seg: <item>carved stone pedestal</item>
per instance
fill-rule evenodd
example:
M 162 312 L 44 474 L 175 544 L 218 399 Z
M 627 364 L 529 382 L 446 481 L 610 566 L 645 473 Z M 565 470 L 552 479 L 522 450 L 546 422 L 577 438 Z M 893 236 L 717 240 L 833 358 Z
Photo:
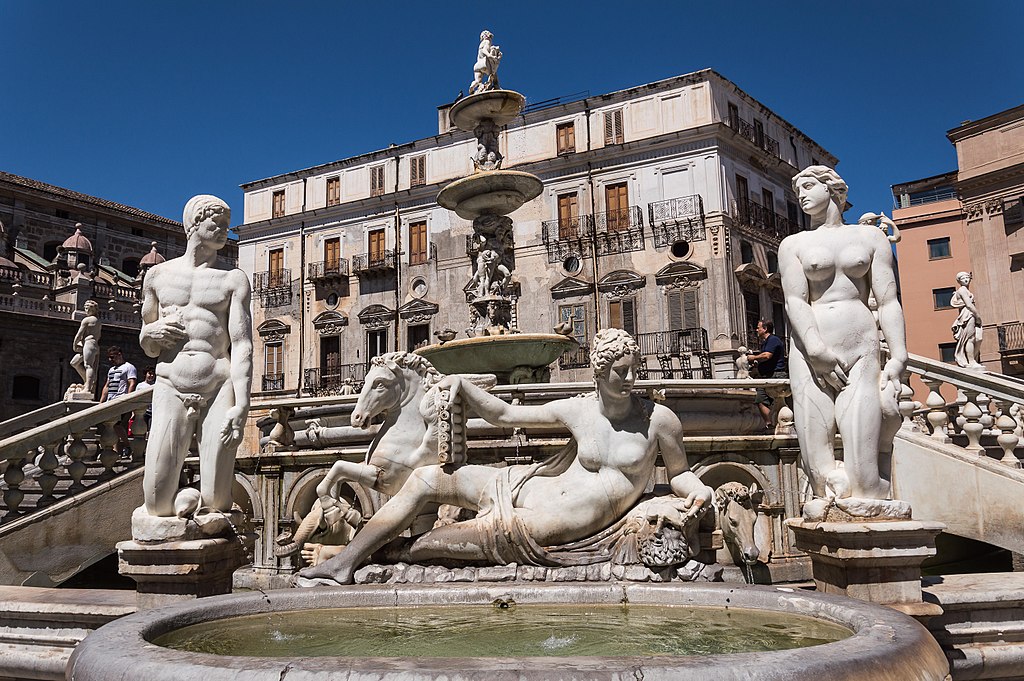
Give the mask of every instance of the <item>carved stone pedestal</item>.
M 249 563 L 245 549 L 236 537 L 226 538 L 213 538 L 149 544 L 130 541 L 118 542 L 119 572 L 137 582 L 137 604 L 139 609 L 157 607 L 195 598 L 231 593 L 232 589 L 232 574 L 238 568 Z
M 811 557 L 814 581 L 819 592 L 836 594 L 889 606 L 913 616 L 929 616 L 941 613 L 939 606 L 922 602 L 921 577 L 921 562 L 935 554 L 935 536 L 945 528 L 943 523 L 913 520 L 873 522 L 812 522 L 799 518 L 790 518 L 785 523 L 795 534 L 797 547 Z

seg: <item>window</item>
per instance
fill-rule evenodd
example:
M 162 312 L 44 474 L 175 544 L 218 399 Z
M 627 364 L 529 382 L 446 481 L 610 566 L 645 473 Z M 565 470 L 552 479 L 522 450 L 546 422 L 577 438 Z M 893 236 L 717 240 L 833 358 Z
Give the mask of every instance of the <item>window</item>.
M 53 241 L 45 244 L 43 248 L 43 258 L 48 262 L 54 262 L 57 258 L 59 249 L 62 245 L 62 241 Z M 62 259 L 66 260 L 66 256 Z
M 370 263 L 379 263 L 385 260 L 385 233 L 383 229 L 369 231 L 368 238 L 368 259 Z
M 631 335 L 635 336 L 637 332 L 636 326 L 635 301 L 631 298 L 609 301 L 608 307 L 609 313 L 609 327 L 622 329 Z
M 759 147 L 763 147 L 765 138 L 763 125 L 761 121 L 755 119 L 753 123 L 754 131 L 754 141 Z
M 748 334 L 753 335 L 757 325 L 761 318 L 760 305 L 760 299 L 757 293 L 750 291 L 744 291 L 743 295 L 745 310 L 745 317 Z
M 410 158 L 410 186 L 421 186 L 426 184 L 426 155 L 419 156 Z
M 629 212 L 628 189 L 627 183 L 622 182 L 605 186 L 605 193 L 607 217 L 607 230 L 611 232 L 629 229 Z
M 766 227 L 772 230 L 775 226 L 774 197 L 773 192 L 767 189 L 762 189 L 762 202 L 764 209 L 764 219 Z
M 572 329 L 571 336 L 583 347 L 587 347 L 587 318 L 585 305 L 581 304 L 559 305 L 559 322 L 562 323 L 568 322 L 572 324 Z
M 367 345 L 366 360 L 368 364 L 372 358 L 388 353 L 387 333 L 387 329 L 380 329 L 378 330 L 367 330 Z
M 619 144 L 623 143 L 623 133 L 622 110 L 620 109 L 609 111 L 605 111 L 604 118 L 605 144 Z
M 955 291 L 955 287 L 949 287 L 947 288 L 943 288 L 933 289 L 932 294 L 933 292 L 934 307 L 936 310 L 952 308 L 951 300 Z
M 410 256 L 409 261 L 411 265 L 427 263 L 428 257 L 427 224 L 425 220 L 412 222 L 409 225 L 409 240 Z
M 578 221 L 578 196 L 576 192 L 572 193 L 559 195 L 557 198 L 558 204 L 558 221 L 559 239 L 565 239 L 580 235 L 576 234 Z
M 949 343 L 944 343 L 938 344 L 939 356 L 940 361 L 947 363 L 954 364 L 955 362 L 955 356 L 956 342 L 951 342 Z
M 268 286 L 273 287 L 285 286 L 284 275 L 284 248 L 270 250 L 268 258 Z
M 800 210 L 797 204 L 791 201 L 787 201 L 787 216 L 790 223 L 790 229 L 796 230 L 800 222 Z
M 730 102 L 728 105 L 728 125 L 734 130 L 739 130 L 739 114 L 738 107 L 734 104 Z
M 739 216 L 742 221 L 747 222 L 749 217 L 748 212 L 749 190 L 748 181 L 743 175 L 736 174 L 736 199 L 739 212 Z
M 669 331 L 678 331 L 683 329 L 700 327 L 700 319 L 697 289 L 685 289 L 681 291 L 671 291 L 668 295 Z
M 38 378 L 25 375 L 20 375 L 13 377 L 11 398 L 17 400 L 40 400 L 40 382 Z
M 66 219 L 70 219 L 70 214 L 67 210 L 59 209 L 55 209 L 55 216 L 59 218 Z
M 775 328 L 775 335 L 784 339 L 787 334 L 786 320 L 784 304 L 779 302 L 772 302 L 772 318 Z
M 946 258 L 951 257 L 950 240 L 949 236 L 941 238 L 933 239 L 927 241 L 930 260 Z
M 264 372 L 264 376 L 276 376 L 284 373 L 283 368 L 283 343 L 278 342 L 267 343 L 264 348 L 265 361 Z
M 575 127 L 573 122 L 556 125 L 557 154 L 575 153 Z
M 340 196 L 340 191 L 341 185 L 339 176 L 331 177 L 326 180 L 326 204 L 328 207 L 338 205 L 341 203 Z
M 385 190 L 385 165 L 375 166 L 370 168 L 370 196 L 379 196 L 384 194 Z
M 341 250 L 340 237 L 326 239 L 324 242 L 324 263 L 326 272 L 337 272 L 340 270 Z
M 778 272 L 778 256 L 776 252 L 769 250 L 766 255 L 767 261 L 768 272 L 771 274 Z
M 339 336 L 324 336 L 320 338 L 320 366 L 322 378 L 337 378 L 339 370 L 340 358 L 340 345 Z
M 425 324 L 413 325 L 408 326 L 408 351 L 411 352 L 418 348 L 429 344 L 429 325 Z
M 273 191 L 272 200 L 272 217 L 275 218 L 283 217 L 285 214 L 285 191 L 283 190 Z
M 131 277 L 137 277 L 140 270 L 140 259 L 135 257 L 123 258 L 121 265 L 120 270 Z
M 745 264 L 754 262 L 754 258 L 752 245 L 746 241 L 741 241 L 740 247 L 741 257 L 741 261 Z

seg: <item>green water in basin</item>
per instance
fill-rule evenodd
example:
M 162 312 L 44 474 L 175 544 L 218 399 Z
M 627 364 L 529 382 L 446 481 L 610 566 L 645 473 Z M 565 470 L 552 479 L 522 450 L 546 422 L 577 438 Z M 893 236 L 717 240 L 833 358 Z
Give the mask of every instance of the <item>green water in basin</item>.
M 217 620 L 190 626 L 166 634 L 153 641 L 158 645 L 184 651 L 243 656 L 280 657 L 348 656 L 355 657 L 501 657 L 701 655 L 778 650 L 820 645 L 852 636 L 848 628 L 813 618 L 757 610 L 638 605 L 597 605 L 593 606 L 523 605 L 502 609 L 489 606 L 451 606 L 391 608 L 350 608 L 272 613 Z

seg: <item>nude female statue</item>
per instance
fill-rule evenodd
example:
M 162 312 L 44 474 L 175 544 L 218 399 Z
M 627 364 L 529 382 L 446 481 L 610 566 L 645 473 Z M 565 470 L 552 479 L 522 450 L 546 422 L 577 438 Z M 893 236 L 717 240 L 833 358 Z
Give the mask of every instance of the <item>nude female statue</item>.
M 199 444 L 201 507 L 222 511 L 231 511 L 234 453 L 240 443 L 249 406 L 252 365 L 250 288 L 247 276 L 239 269 L 228 270 L 217 267 L 217 253 L 227 242 L 231 211 L 225 202 L 210 195 L 198 195 L 189 200 L 184 209 L 183 222 L 188 240 L 185 255 L 153 266 L 145 276 L 140 343 L 147 355 L 158 358 L 153 396 L 153 413 L 146 453 L 143 485 L 146 511 L 152 516 L 173 516 L 180 472 L 194 434 Z
M 83 393 L 95 394 L 99 359 L 99 344 L 102 326 L 98 316 L 99 310 L 98 303 L 93 300 L 87 300 L 84 307 L 86 315 L 81 321 L 79 329 L 73 342 L 73 348 L 77 354 L 71 359 L 70 364 L 80 376 L 83 382 Z
M 955 276 L 959 286 L 951 298 L 951 305 L 960 311 L 951 328 L 956 344 L 954 356 L 956 364 L 961 367 L 973 369 L 984 369 L 984 365 L 980 361 L 980 348 L 982 336 L 981 316 L 977 309 L 973 293 L 968 289 L 974 276 L 968 272 L 960 272 Z
M 542 406 L 509 404 L 457 376 L 446 376 L 436 387 L 462 395 L 467 405 L 486 421 L 502 427 L 567 427 L 576 443 L 560 455 L 539 464 L 500 468 L 469 464 L 453 470 L 435 465 L 415 469 L 399 492 L 376 513 L 335 558 L 297 573 L 301 578 L 351 583 L 355 571 L 368 557 L 408 528 L 422 507 L 431 501 L 480 511 L 476 518 L 429 530 L 402 549 L 401 560 L 414 562 L 435 559 L 451 559 L 497 563 L 526 562 L 517 556 L 530 545 L 538 550 L 588 537 L 621 519 L 641 498 L 660 452 L 668 472 L 671 487 L 683 509 L 676 523 L 710 508 L 713 492 L 690 471 L 682 444 L 682 428 L 677 416 L 666 407 L 631 395 L 640 351 L 632 337 L 620 329 L 604 329 L 594 336 L 592 355 L 596 388 L 593 394 L 554 401 Z M 673 522 L 666 511 L 665 522 Z
M 896 403 L 907 358 L 903 313 L 896 296 L 891 247 L 885 233 L 873 225 L 846 225 L 842 220 L 848 189 L 844 181 L 830 168 L 812 165 L 792 179 L 801 207 L 811 218 L 811 230 L 785 237 L 779 249 L 779 262 L 791 332 L 790 377 L 794 402 L 795 423 L 801 451 L 801 462 L 815 496 L 867 500 L 887 500 L 890 494 L 889 461 L 893 437 L 901 422 Z M 883 515 L 889 512 L 885 503 L 858 504 L 852 501 L 837 504 L 850 514 Z M 844 468 L 838 470 L 832 447 L 837 428 L 843 439 Z M 887 340 L 889 358 L 881 365 L 879 329 Z M 877 324 L 867 301 L 872 294 L 877 302 Z

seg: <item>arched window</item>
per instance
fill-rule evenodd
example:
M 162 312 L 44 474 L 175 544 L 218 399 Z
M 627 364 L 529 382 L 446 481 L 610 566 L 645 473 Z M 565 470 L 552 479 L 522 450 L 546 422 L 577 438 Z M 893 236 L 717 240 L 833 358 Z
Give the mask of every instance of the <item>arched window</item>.
M 137 277 L 140 270 L 140 259 L 135 257 L 127 257 L 122 260 L 120 270 L 126 274 L 133 277 Z
M 17 400 L 39 400 L 40 386 L 40 382 L 38 378 L 32 376 L 22 375 L 18 375 L 13 378 L 12 392 L 11 397 Z

